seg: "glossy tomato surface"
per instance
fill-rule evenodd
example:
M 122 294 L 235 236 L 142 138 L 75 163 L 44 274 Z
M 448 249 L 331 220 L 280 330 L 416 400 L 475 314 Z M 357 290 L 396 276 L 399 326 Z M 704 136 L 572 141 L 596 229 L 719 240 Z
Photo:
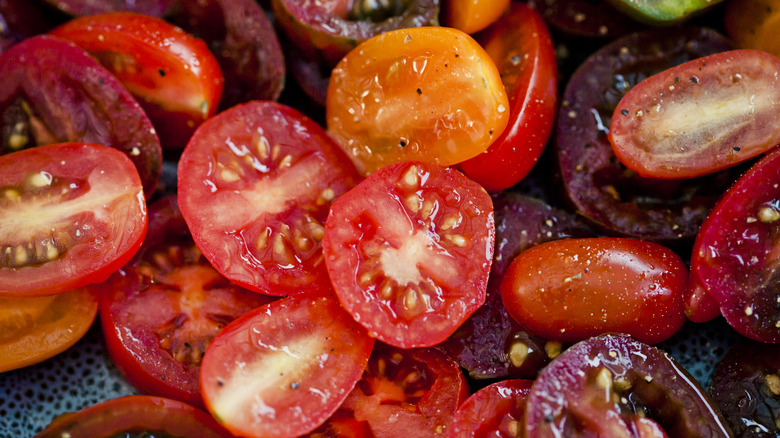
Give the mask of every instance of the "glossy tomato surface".
M 271 302 L 272 298 L 239 287 L 225 278 L 212 267 L 194 244 L 179 210 L 175 197 L 166 197 L 149 206 L 149 231 L 142 247 L 133 259 L 106 282 L 96 287 L 101 290 L 101 320 L 108 351 L 116 365 L 129 382 L 141 392 L 179 400 L 197 406 L 203 405 L 198 382 L 201 360 L 211 339 L 228 323 L 250 310 Z
M 727 3 L 726 10 L 724 14 L 724 24 L 728 34 L 739 48 L 761 50 L 780 57 L 780 38 L 775 30 L 780 22 L 780 1 L 774 0 L 732 0 Z
M 332 72 L 327 96 L 326 111 L 328 131 L 364 175 L 391 164 L 406 161 L 422 161 L 451 166 L 482 153 L 502 133 L 508 122 L 509 114 L 508 99 L 497 68 L 491 58 L 473 38 L 458 30 L 440 27 L 424 27 L 390 31 L 366 41 L 342 59 Z
M 178 165 L 178 190 L 181 209 L 196 243 L 216 269 L 231 280 L 247 288 L 270 295 L 280 296 L 301 291 L 328 290 L 329 286 L 321 249 L 325 221 L 331 202 L 358 182 L 360 178 L 353 166 L 320 126 L 292 108 L 272 102 L 253 101 L 228 110 L 212 118 L 199 128 L 183 153 Z
M 130 259 L 140 247 L 147 228 L 147 213 L 141 182 L 133 165 L 125 155 L 112 148 L 86 143 L 60 143 L 29 149 L 0 157 L 0 238 L 4 249 L 0 255 L 0 297 L 56 294 L 92 283 L 101 282 Z
M 86 142 L 110 146 L 124 152 L 134 164 L 142 181 L 147 199 L 154 191 L 161 173 L 162 154 L 158 137 L 150 121 L 138 103 L 114 76 L 85 51 L 72 43 L 50 36 L 37 36 L 18 43 L 0 56 L 0 111 L 2 115 L 2 154 L 34 146 L 63 142 Z
M 489 196 L 483 189 L 456 170 L 430 164 L 412 162 L 393 165 L 379 170 L 334 202 L 325 225 L 323 249 L 330 279 L 341 302 L 348 312 L 374 336 L 389 344 L 404 348 L 431 346 L 442 342 L 485 301 L 487 279 L 493 253 L 494 235 L 493 205 Z
M 498 20 L 500 16 L 506 12 L 510 6 L 510 0 L 444 0 L 442 10 L 442 25 L 455 28 L 470 34 L 483 30 Z
M 106 401 L 86 408 L 77 412 L 65 414 L 56 418 L 48 427 L 38 434 L 35 438 L 50 438 L 77 437 L 106 438 L 133 436 L 178 436 L 212 438 L 227 438 L 232 436 L 217 423 L 208 413 L 181 402 L 160 397 L 146 396 L 127 396 Z
M 0 298 L 0 372 L 16 369 L 37 363 L 61 353 L 76 343 L 91 327 L 98 310 L 98 294 L 87 288 L 78 288 L 61 294 L 48 296 L 20 298 Z
M 180 149 L 184 147 L 197 126 L 215 113 L 219 105 L 223 87 L 223 76 L 217 61 L 204 42 L 162 19 L 130 12 L 116 12 L 76 18 L 52 30 L 50 34 L 73 42 L 94 56 L 134 95 L 154 124 L 163 148 Z
M 542 371 L 531 387 L 526 404 L 524 436 L 537 438 L 546 437 L 666 437 L 732 437 L 731 433 L 717 409 L 712 404 L 704 389 L 667 353 L 623 335 L 603 335 L 580 342 L 566 350 Z
M 698 275 L 705 289 L 720 305 L 720 311 L 731 325 L 742 335 L 764 342 L 780 343 L 780 296 L 778 292 L 778 252 L 780 248 L 780 187 L 780 151 L 776 150 L 758 162 L 738 180 L 713 209 L 701 229 L 694 245 L 691 261 L 691 270 Z
M 542 16 L 525 4 L 513 3 L 508 14 L 502 17 L 484 33 L 478 39 L 497 66 L 509 99 L 509 122 L 503 133 L 485 152 L 460 164 L 459 168 L 469 177 L 479 183 L 487 190 L 493 192 L 507 189 L 522 180 L 538 160 L 551 135 L 557 103 L 557 67 L 553 43 Z
M 640 176 L 672 179 L 697 177 L 730 167 L 763 153 L 780 143 L 780 126 L 773 122 L 780 108 L 780 59 L 773 55 L 754 50 L 735 50 L 710 55 L 690 61 L 646 78 L 625 94 L 616 107 L 609 130 L 609 140 L 619 160 Z
M 340 306 L 334 295 L 316 296 L 308 294 L 298 294 L 280 300 L 246 314 L 226 327 L 215 337 L 204 356 L 201 371 L 201 389 L 207 408 L 217 420 L 236 435 L 251 437 L 279 437 L 298 436 L 312 431 L 326 421 L 347 397 L 365 369 L 375 341 Z
M 454 438 L 458 437 L 511 438 L 517 437 L 521 432 L 526 399 L 533 381 L 529 380 L 504 380 L 487 386 L 472 394 L 457 410 L 447 436 Z
M 679 256 L 664 246 L 644 241 L 622 238 L 599 237 L 583 239 L 568 239 L 544 243 L 530 248 L 516 257 L 508 269 L 501 284 L 501 293 L 510 315 L 531 332 L 547 338 L 567 342 L 575 342 L 606 332 L 627 333 L 646 343 L 657 343 L 667 339 L 680 329 L 685 321 L 684 294 L 687 284 L 687 268 Z

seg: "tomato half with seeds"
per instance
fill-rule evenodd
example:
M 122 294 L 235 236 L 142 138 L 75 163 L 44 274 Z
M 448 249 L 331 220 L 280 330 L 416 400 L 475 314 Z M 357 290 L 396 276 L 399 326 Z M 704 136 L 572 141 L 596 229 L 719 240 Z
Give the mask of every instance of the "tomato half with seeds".
M 302 291 L 329 290 L 330 286 L 322 256 L 321 243 L 324 232 L 323 225 L 331 202 L 356 184 L 361 179 L 350 162 L 319 125 L 290 107 L 269 101 L 254 101 L 230 109 L 210 119 L 199 128 L 182 154 L 178 167 L 178 188 L 180 207 L 198 247 L 217 270 L 231 280 L 247 288 L 270 295 L 281 296 Z
M 646 78 L 625 94 L 616 107 L 609 130 L 609 139 L 618 159 L 630 169 L 642 176 L 668 179 L 691 178 L 716 172 L 748 160 L 769 150 L 780 142 L 780 126 L 773 122 L 780 109 L 780 59 L 767 53 L 754 50 L 735 50 L 710 55 L 690 61 Z
M 103 281 L 132 257 L 141 245 L 147 229 L 147 215 L 143 189 L 135 167 L 123 153 L 109 147 L 85 143 L 61 143 L 38 147 L 0 156 L 0 282 L 0 297 L 46 295 L 59 293 L 89 284 Z
M 374 339 L 343 310 L 334 295 L 299 294 L 284 298 L 261 308 L 251 311 L 225 327 L 214 339 L 207 350 L 201 369 L 201 389 L 207 409 L 229 430 L 239 436 L 268 438 L 298 436 L 311 432 L 327 420 L 347 397 L 363 373 L 374 345 Z
M 479 437 L 492 438 L 514 438 L 520 436 L 526 399 L 533 381 L 516 379 L 496 382 L 481 389 L 466 399 L 456 412 L 448 433 L 449 437 L 475 438 Z
M 473 38 L 459 30 L 440 27 L 424 27 L 390 31 L 365 41 L 341 60 L 331 74 L 326 105 L 327 130 L 356 165 L 361 174 L 367 175 L 381 167 L 404 161 L 425 161 L 447 166 L 458 163 L 482 153 L 505 129 L 509 116 L 509 102 L 497 68 L 491 58 Z
M 459 164 L 459 168 L 469 177 L 479 183 L 488 191 L 495 192 L 511 187 L 525 177 L 538 160 L 551 134 L 557 105 L 557 72 L 555 52 L 549 32 L 540 14 L 524 4 L 513 3 L 510 11 L 484 33 L 478 39 L 497 66 L 508 95 L 510 119 L 506 128 L 499 138 L 493 142 L 485 152 Z
M 493 205 L 489 195 L 478 185 L 456 170 L 426 163 L 412 162 L 393 165 L 379 170 L 334 202 L 325 225 L 323 248 L 327 269 L 334 288 L 343 306 L 374 336 L 386 343 L 403 348 L 431 346 L 443 341 L 451 334 L 484 302 L 494 243 Z
M 203 405 L 198 383 L 201 360 L 211 339 L 228 323 L 247 312 L 273 301 L 270 297 L 241 288 L 227 280 L 212 267 L 194 244 L 178 208 L 175 196 L 159 199 L 150 206 L 149 217 L 150 229 L 142 247 L 132 261 L 99 287 L 101 291 L 101 321 L 108 351 L 120 371 L 133 386 L 141 392 L 179 400 L 197 406 Z
M 87 288 L 78 288 L 61 294 L 48 296 L 20 298 L 0 298 L 0 372 L 16 369 L 37 363 L 63 352 L 83 337 L 92 325 L 98 310 L 98 294 Z
M 151 119 L 159 136 L 163 148 L 180 149 L 184 147 L 197 126 L 215 113 L 219 104 L 223 87 L 223 76 L 216 58 L 211 53 L 205 43 L 162 19 L 130 12 L 118 12 L 86 16 L 74 19 L 52 30 L 50 34 L 73 42 L 97 58 L 137 99 Z
M 728 322 L 742 335 L 763 342 L 780 343 L 780 294 L 778 294 L 780 241 L 780 159 L 780 150 L 775 150 L 758 162 L 731 187 L 712 210 L 702 226 L 694 245 L 691 260 L 691 269 L 700 279 L 706 291 L 719 303 L 721 312 Z

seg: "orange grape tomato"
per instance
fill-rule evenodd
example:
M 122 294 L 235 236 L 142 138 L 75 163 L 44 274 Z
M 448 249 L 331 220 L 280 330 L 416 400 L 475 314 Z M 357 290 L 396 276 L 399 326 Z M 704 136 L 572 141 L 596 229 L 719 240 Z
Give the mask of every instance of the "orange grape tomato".
M 446 26 L 455 28 L 470 34 L 483 30 L 496 21 L 510 7 L 511 0 L 444 0 L 442 12 L 442 24 Z
M 97 294 L 86 288 L 79 288 L 57 295 L 20 298 L 0 298 L 0 372 L 16 369 L 37 363 L 61 353 L 77 342 L 90 329 L 98 310 Z
M 733 0 L 727 4 L 724 19 L 725 28 L 728 34 L 740 48 L 762 50 L 780 57 L 780 34 L 777 30 L 780 26 L 780 0 Z
M 459 30 L 441 27 L 425 27 L 390 31 L 368 40 L 344 57 L 332 72 L 326 104 L 327 127 L 331 135 L 352 160 L 363 176 L 390 164 L 406 161 L 431 162 L 446 166 L 458 163 L 483 152 L 502 133 L 508 122 L 509 106 L 507 95 L 496 66 L 484 49 L 471 37 Z

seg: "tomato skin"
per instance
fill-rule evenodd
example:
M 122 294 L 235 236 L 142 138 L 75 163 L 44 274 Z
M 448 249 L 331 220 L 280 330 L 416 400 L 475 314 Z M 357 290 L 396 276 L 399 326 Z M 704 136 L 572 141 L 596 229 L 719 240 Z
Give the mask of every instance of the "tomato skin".
M 671 24 L 685 20 L 705 9 L 710 8 L 722 0 L 609 0 L 609 2 L 619 9 L 636 19 L 643 22 L 656 25 Z
M 442 11 L 442 25 L 455 28 L 470 34 L 483 30 L 498 20 L 501 15 L 510 7 L 511 0 L 444 0 Z
M 66 14 L 75 16 L 84 15 L 91 15 L 121 11 L 125 11 L 134 12 L 157 17 L 162 17 L 172 10 L 176 0 L 47 0 L 45 1 Z
M 490 437 L 498 438 L 502 437 L 511 438 L 517 437 L 521 430 L 526 398 L 534 381 L 516 379 L 496 382 L 481 389 L 473 394 L 463 402 L 455 413 L 455 417 L 448 431 L 448 437 L 455 438 L 461 437 L 465 438 Z
M 777 35 L 776 31 L 780 18 L 780 1 L 774 0 L 732 0 L 727 3 L 724 18 L 724 24 L 728 34 L 739 48 L 761 50 L 780 57 L 780 39 Z
M 92 54 L 123 83 L 126 88 L 136 97 L 153 122 L 163 148 L 180 149 L 184 147 L 197 126 L 216 112 L 222 93 L 224 79 L 218 63 L 204 42 L 161 19 L 129 12 L 116 12 L 76 18 L 53 30 L 50 34 L 73 42 Z
M 513 3 L 509 14 L 503 17 L 478 38 L 497 66 L 508 95 L 510 120 L 502 135 L 494 141 L 485 152 L 459 164 L 459 168 L 470 178 L 481 184 L 488 191 L 497 192 L 511 187 L 525 177 L 538 160 L 551 134 L 557 105 L 557 62 L 551 37 L 544 21 L 540 14 L 524 4 Z
M 208 438 L 228 438 L 232 436 L 217 423 L 208 413 L 179 401 L 158 397 L 140 395 L 142 396 L 125 396 L 90 406 L 80 411 L 62 415 L 54 419 L 51 424 L 34 438 L 61 438 L 66 436 L 100 438 L 109 438 L 142 431 L 152 432 L 153 436 L 182 436 Z
M 5 250 L 0 258 L 0 297 L 50 295 L 103 281 L 132 257 L 140 246 L 147 230 L 147 214 L 142 185 L 133 163 L 122 153 L 110 147 L 86 143 L 59 143 L 27 149 L 0 157 L 0 185 L 3 195 L 0 213 L 0 234 Z
M 514 259 L 502 281 L 501 293 L 510 315 L 531 332 L 547 338 L 564 342 L 575 342 L 606 332 L 627 333 L 644 342 L 652 344 L 665 340 L 678 331 L 685 321 L 683 297 L 687 284 L 687 269 L 682 259 L 668 248 L 654 243 L 631 239 L 602 237 L 598 238 L 568 239 L 545 243 L 526 250 Z
M 694 322 L 701 323 L 709 321 L 721 315 L 719 304 L 711 295 L 707 290 L 699 276 L 698 271 L 692 268 L 689 273 L 688 287 L 685 296 L 685 313 L 689 320 Z
M 494 224 L 492 200 L 483 189 L 456 170 L 426 163 L 408 162 L 385 167 L 376 172 L 334 202 L 326 221 L 323 248 L 327 270 L 333 286 L 344 308 L 374 336 L 386 343 L 402 348 L 427 347 L 442 342 L 485 301 L 488 275 L 494 248 Z
M 426 161 L 446 166 L 458 163 L 482 153 L 505 129 L 509 118 L 508 99 L 497 68 L 483 48 L 467 34 L 455 29 L 439 27 L 424 27 L 390 31 L 367 40 L 342 59 L 332 72 L 327 95 L 326 112 L 328 132 L 353 161 L 361 174 L 366 175 L 384 166 L 405 161 Z M 376 79 L 375 84 L 367 88 L 365 84 Z
M 629 168 L 642 176 L 667 179 L 688 178 L 709 174 L 735 165 L 765 152 L 780 142 L 780 129 L 772 122 L 780 107 L 780 59 L 767 53 L 754 50 L 735 50 L 714 54 L 687 62 L 645 79 L 627 93 L 618 104 L 613 115 L 609 132 L 609 139 L 617 157 Z

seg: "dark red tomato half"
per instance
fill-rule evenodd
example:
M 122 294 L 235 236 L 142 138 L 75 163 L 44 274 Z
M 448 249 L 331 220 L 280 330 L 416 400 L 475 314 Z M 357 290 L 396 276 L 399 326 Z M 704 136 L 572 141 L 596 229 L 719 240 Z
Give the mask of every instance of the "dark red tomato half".
M 456 412 L 448 433 L 448 437 L 455 438 L 514 438 L 521 436 L 523 415 L 525 411 L 525 402 L 533 381 L 516 379 L 497 382 L 487 386 L 474 393 L 460 406 Z
M 566 342 L 575 342 L 606 332 L 626 333 L 650 344 L 661 342 L 676 333 L 685 322 L 684 295 L 687 285 L 687 269 L 682 259 L 670 249 L 654 243 L 632 239 L 601 237 L 600 238 L 568 239 L 545 243 L 528 249 L 515 258 L 506 273 L 501 285 L 502 297 L 510 315 L 531 332 L 546 338 Z
M 511 187 L 525 177 L 538 160 L 551 134 L 557 103 L 557 62 L 552 41 L 544 21 L 540 14 L 525 4 L 513 3 L 509 14 L 504 15 L 484 33 L 477 37 L 498 68 L 509 99 L 510 120 L 502 135 L 493 142 L 485 152 L 457 165 L 467 176 L 479 183 L 488 191 L 495 192 Z
M 201 360 L 211 339 L 228 323 L 250 310 L 271 302 L 271 298 L 239 287 L 220 275 L 202 255 L 194 243 L 178 208 L 175 196 L 158 200 L 150 206 L 149 218 L 150 228 L 144 244 L 134 259 L 99 287 L 101 291 L 101 320 L 108 351 L 116 365 L 129 382 L 141 392 L 179 400 L 197 406 L 203 406 L 199 387 L 199 376 Z
M 428 163 L 406 162 L 381 168 L 334 202 L 326 223 L 323 250 L 330 279 L 342 304 L 369 333 L 386 343 L 403 348 L 431 346 L 442 342 L 460 326 L 485 300 L 488 274 L 494 249 L 494 230 L 493 207 L 490 196 L 478 185 L 456 170 Z
M 201 369 L 201 389 L 206 406 L 216 419 L 237 436 L 265 438 L 297 436 L 311 432 L 327 420 L 339 407 L 359 380 L 368 362 L 375 340 L 343 310 L 334 295 L 315 296 L 310 294 L 296 294 L 282 299 L 246 314 L 225 327 L 213 340 L 204 357 Z
M 138 100 L 154 124 L 163 148 L 181 149 L 185 146 L 197 126 L 215 113 L 219 104 L 223 88 L 223 77 L 218 62 L 205 43 L 162 19 L 130 12 L 116 12 L 76 18 L 53 30 L 50 34 L 73 42 L 97 58 L 103 66 L 113 73 Z
M 691 269 L 700 279 L 706 290 L 720 305 L 721 312 L 729 323 L 741 334 L 762 342 L 780 343 L 780 296 L 777 291 L 780 280 L 780 177 L 780 150 L 776 150 L 754 164 L 721 199 L 704 222 L 694 245 L 691 261 Z
M 153 396 L 126 396 L 93 405 L 77 412 L 62 415 L 54 419 L 55 420 L 34 438 L 53 438 L 76 437 L 107 438 L 137 436 L 171 437 L 228 438 L 233 436 L 222 428 L 208 413 L 182 402 Z
M 109 147 L 85 143 L 61 143 L 33 148 L 0 157 L 0 297 L 56 294 L 92 283 L 103 281 L 132 257 L 141 245 L 147 229 L 147 212 L 141 182 L 133 164 L 123 153 Z
M 47 0 L 45 1 L 63 12 L 70 15 L 89 15 L 113 12 L 118 11 L 127 11 L 160 17 L 164 15 L 172 10 L 176 0 Z
M 625 94 L 616 107 L 609 130 L 609 140 L 618 159 L 630 169 L 642 176 L 671 179 L 690 178 L 716 172 L 735 165 L 761 154 L 780 143 L 780 125 L 774 122 L 780 109 L 780 59 L 773 55 L 755 50 L 735 50 L 714 54 L 687 62 L 647 78 Z
M 178 190 L 181 209 L 197 245 L 216 269 L 228 278 L 244 287 L 270 295 L 281 296 L 301 291 L 326 290 L 330 288 L 321 249 L 325 221 L 331 201 L 354 186 L 360 178 L 351 163 L 320 126 L 292 108 L 272 102 L 254 101 L 228 110 L 210 119 L 198 129 L 182 155 L 178 167 Z

